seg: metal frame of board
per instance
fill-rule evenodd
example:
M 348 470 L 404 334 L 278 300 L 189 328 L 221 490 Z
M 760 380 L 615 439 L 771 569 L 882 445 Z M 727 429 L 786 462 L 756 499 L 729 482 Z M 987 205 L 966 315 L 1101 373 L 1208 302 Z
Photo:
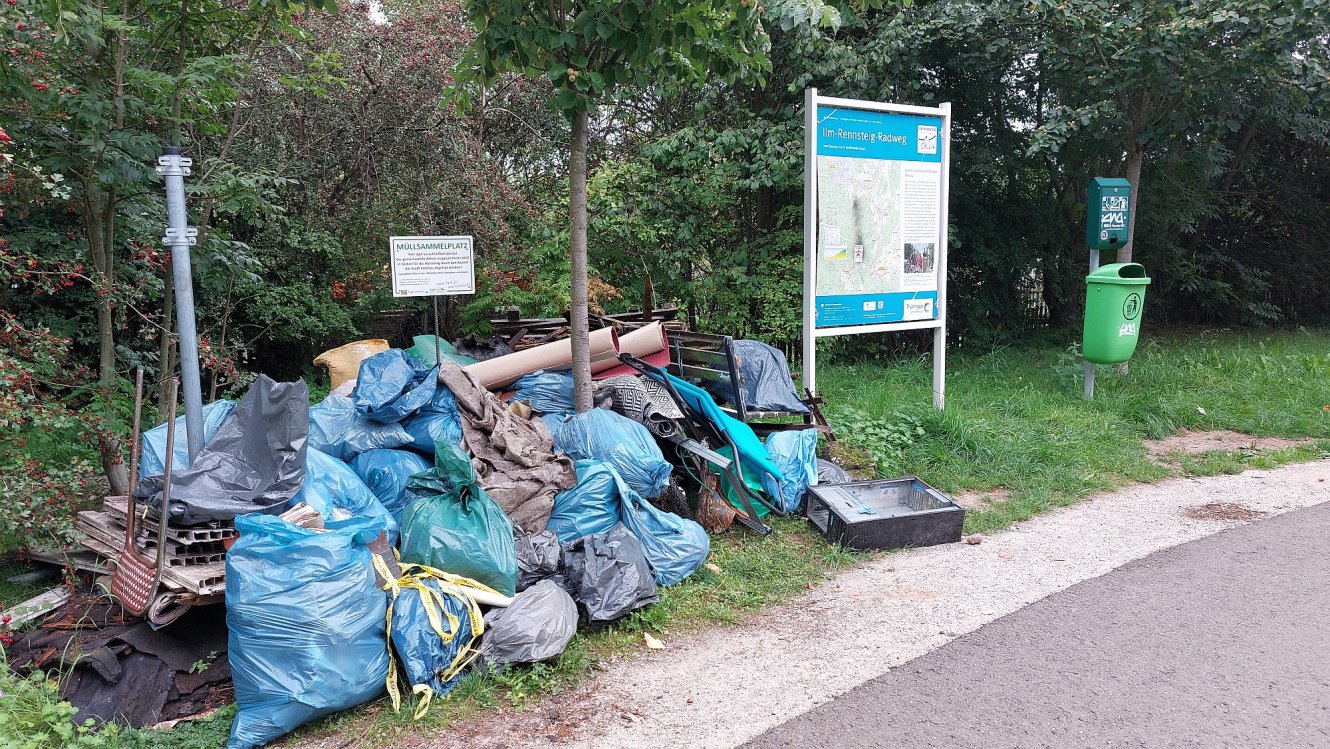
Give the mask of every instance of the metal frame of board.
M 805 191 L 804 238 L 803 350 L 803 375 L 805 388 L 816 395 L 816 343 L 818 338 L 846 335 L 926 329 L 934 330 L 933 365 L 933 405 L 940 410 L 945 406 L 945 362 L 947 298 L 946 277 L 950 155 L 951 104 L 943 103 L 936 108 L 819 96 L 815 87 L 805 91 Z M 936 315 L 935 319 L 820 328 L 816 327 L 816 272 L 818 231 L 817 110 L 819 105 L 867 111 L 938 117 L 942 120 L 940 137 L 941 176 L 937 268 Z

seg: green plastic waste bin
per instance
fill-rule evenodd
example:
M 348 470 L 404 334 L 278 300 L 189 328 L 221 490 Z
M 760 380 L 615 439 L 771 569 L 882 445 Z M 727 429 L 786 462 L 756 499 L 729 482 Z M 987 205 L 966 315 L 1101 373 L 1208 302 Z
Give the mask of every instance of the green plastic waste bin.
M 1145 276 L 1144 266 L 1136 263 L 1119 263 L 1102 266 L 1088 275 L 1082 350 L 1084 360 L 1098 364 L 1115 364 L 1129 361 L 1138 342 L 1146 287 L 1152 280 Z

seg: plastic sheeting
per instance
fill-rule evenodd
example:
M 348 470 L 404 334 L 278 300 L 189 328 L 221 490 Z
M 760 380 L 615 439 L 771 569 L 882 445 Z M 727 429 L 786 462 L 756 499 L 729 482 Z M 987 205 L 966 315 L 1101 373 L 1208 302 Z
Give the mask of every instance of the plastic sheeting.
M 385 530 L 379 519 L 364 517 L 327 525 L 326 533 L 304 529 L 273 516 L 251 515 L 235 519 L 239 536 L 226 557 L 226 619 L 229 632 L 228 653 L 238 708 L 227 749 L 249 749 L 268 743 L 308 721 L 373 700 L 383 689 L 389 663 L 386 641 L 386 597 L 376 586 L 368 545 Z
M 768 411 L 798 413 L 806 413 L 810 410 L 800 399 L 794 385 L 786 358 L 781 351 L 762 342 L 753 340 L 734 340 L 733 351 L 736 358 L 741 379 L 745 406 L 749 411 Z M 731 382 L 707 381 L 704 386 L 719 399 L 731 403 L 737 403 Z
M 619 490 L 619 479 L 609 465 L 596 460 L 580 460 L 575 463 L 578 480 L 577 485 L 556 495 L 554 509 L 546 525 L 546 529 L 551 531 L 565 544 L 589 535 L 608 532 L 619 520 L 620 507 Z
M 325 520 L 334 519 L 334 509 L 343 510 L 352 517 L 380 518 L 388 535 L 389 542 L 395 544 L 399 535 L 399 524 L 369 488 L 348 465 L 317 450 L 309 449 L 307 453 L 305 479 L 300 489 L 287 506 L 291 507 L 303 502 L 319 512 Z
M 799 508 L 808 486 L 818 484 L 818 460 L 816 456 L 819 435 L 816 429 L 775 431 L 766 438 L 765 447 L 773 462 L 779 467 L 784 478 L 779 484 L 779 494 L 782 508 L 787 512 L 794 512 Z
M 540 581 L 558 573 L 561 567 L 561 548 L 559 538 L 548 529 L 536 535 L 528 535 L 519 532 L 515 539 L 515 548 L 519 573 L 516 588 L 519 593 Z
M 400 422 L 433 400 L 438 381 L 437 371 L 419 368 L 401 349 L 391 349 L 362 361 L 353 398 L 357 411 L 371 420 L 382 423 Z
M 618 619 L 634 611 L 659 601 L 658 589 L 639 541 L 627 528 L 620 524 L 607 533 L 592 535 L 565 545 L 562 557 L 564 572 L 554 580 L 568 592 L 593 625 L 604 624 Z
M 412 475 L 428 471 L 431 464 L 418 455 L 406 450 L 371 450 L 357 456 L 350 464 L 353 471 L 374 494 L 386 510 L 397 517 L 410 501 L 407 490 L 407 483 Z
M 565 419 L 553 418 L 546 419 L 556 450 L 576 460 L 595 459 L 611 464 L 621 478 L 640 495 L 650 498 L 659 496 L 667 487 L 672 469 L 649 431 L 641 424 L 612 411 L 601 409 L 594 409 Z
M 817 484 L 831 484 L 852 482 L 854 480 L 851 475 L 838 465 L 828 460 L 822 459 L 817 459 Z
M 280 512 L 299 488 L 303 479 L 308 428 L 308 392 L 304 380 L 279 384 L 264 375 L 260 375 L 189 468 L 173 471 L 169 513 L 173 522 L 184 525 L 227 520 L 250 512 Z M 153 506 L 160 507 L 163 482 L 161 475 L 143 478 L 135 494 Z
M 576 632 L 578 617 L 577 605 L 568 593 L 551 580 L 543 580 L 518 593 L 508 608 L 493 609 L 485 617 L 485 635 L 480 646 L 481 663 L 493 666 L 500 666 L 511 663 L 532 663 L 551 659 L 561 654 Z
M 514 391 L 513 400 L 526 402 L 536 411 L 543 414 L 564 414 L 574 412 L 573 379 L 567 374 L 539 370 L 522 376 L 511 386 Z
M 164 470 L 165 447 L 167 427 L 164 423 L 142 433 L 141 438 L 140 476 L 161 475 Z M 207 445 L 218 429 L 235 408 L 236 402 L 224 399 L 215 401 L 203 407 L 204 429 L 203 444 Z M 178 471 L 189 466 L 186 420 L 183 415 L 175 420 L 175 440 L 173 448 L 173 468 Z
M 309 409 L 309 446 L 341 460 L 350 460 L 357 454 L 375 449 L 393 449 L 412 443 L 412 436 L 399 424 L 383 424 L 372 421 L 357 412 L 351 398 L 329 394 L 323 401 Z
M 515 593 L 518 572 L 512 524 L 502 510 L 478 484 L 470 460 L 460 447 L 440 443 L 440 451 L 436 457 L 436 467 L 409 479 L 408 488 L 415 497 L 402 515 L 401 558 L 406 562 L 426 565 L 475 580 L 509 596 Z

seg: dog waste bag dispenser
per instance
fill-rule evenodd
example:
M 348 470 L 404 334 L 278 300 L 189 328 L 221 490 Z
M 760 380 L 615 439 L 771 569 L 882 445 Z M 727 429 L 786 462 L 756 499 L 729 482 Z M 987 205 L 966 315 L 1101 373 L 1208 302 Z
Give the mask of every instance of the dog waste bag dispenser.
M 1116 364 L 1128 361 L 1135 350 L 1139 337 L 1146 287 L 1151 281 L 1145 274 L 1143 266 L 1136 263 L 1119 263 L 1102 266 L 1087 276 L 1087 291 L 1082 350 L 1084 359 L 1095 364 Z

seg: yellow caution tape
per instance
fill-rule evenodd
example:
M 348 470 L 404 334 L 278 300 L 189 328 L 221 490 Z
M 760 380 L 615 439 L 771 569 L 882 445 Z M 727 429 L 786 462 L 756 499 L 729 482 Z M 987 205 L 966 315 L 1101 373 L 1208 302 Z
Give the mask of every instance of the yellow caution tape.
M 498 594 L 495 590 L 476 581 L 425 565 L 405 564 L 401 566 L 401 576 L 394 579 L 385 562 L 376 555 L 371 560 L 379 574 L 386 582 L 382 589 L 391 593 L 386 615 L 387 623 L 387 646 L 390 660 L 386 686 L 396 712 L 400 712 L 401 698 L 398 683 L 396 661 L 391 640 L 393 608 L 395 602 L 403 590 L 415 590 L 420 597 L 431 628 L 444 644 L 451 644 L 460 632 L 460 620 L 447 609 L 445 596 L 461 602 L 466 610 L 471 630 L 471 640 L 461 647 L 447 669 L 434 675 L 440 682 L 447 682 L 471 663 L 480 653 L 474 645 L 484 631 L 483 615 L 472 591 L 481 591 Z M 434 691 L 428 684 L 416 684 L 412 686 L 413 694 L 423 695 L 412 718 L 418 720 L 428 712 Z M 435 585 L 426 585 L 427 581 L 433 581 Z

